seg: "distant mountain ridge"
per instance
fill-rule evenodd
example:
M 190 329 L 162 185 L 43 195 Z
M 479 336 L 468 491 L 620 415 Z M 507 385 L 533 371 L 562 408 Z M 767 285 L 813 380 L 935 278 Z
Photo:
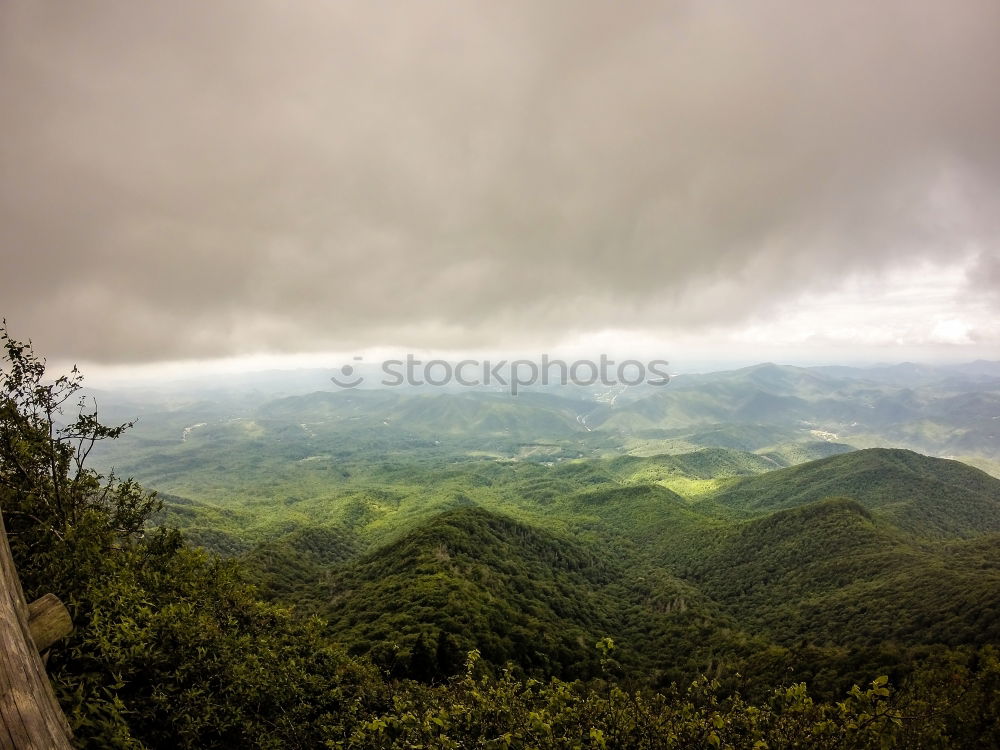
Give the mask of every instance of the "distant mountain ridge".
M 900 527 L 924 535 L 965 537 L 983 533 L 1000 532 L 1000 480 L 960 462 L 924 456 L 908 450 L 890 449 L 865 449 L 775 471 L 763 476 L 740 479 L 713 496 L 713 502 L 757 513 L 784 509 L 834 496 L 849 497 Z
M 411 389 L 327 390 L 262 401 L 240 399 L 204 401 L 157 410 L 145 407 L 138 427 L 117 444 L 100 448 L 98 460 L 152 477 L 166 461 L 199 464 L 198 453 L 219 451 L 248 439 L 268 440 L 253 450 L 266 452 L 280 440 L 284 450 L 297 445 L 300 459 L 364 448 L 392 452 L 402 444 L 407 451 L 441 445 L 440 453 L 460 450 L 533 461 L 557 461 L 621 454 L 652 455 L 718 447 L 760 453 L 780 463 L 794 463 L 853 448 L 896 447 L 965 461 L 1000 476 L 1000 375 L 1000 363 L 982 362 L 961 366 L 902 365 L 871 368 L 829 367 L 799 368 L 768 363 L 726 372 L 675 376 L 668 385 L 616 389 L 611 399 L 608 389 L 549 386 L 517 395 L 483 390 Z M 131 401 L 114 411 L 125 419 L 135 402 Z

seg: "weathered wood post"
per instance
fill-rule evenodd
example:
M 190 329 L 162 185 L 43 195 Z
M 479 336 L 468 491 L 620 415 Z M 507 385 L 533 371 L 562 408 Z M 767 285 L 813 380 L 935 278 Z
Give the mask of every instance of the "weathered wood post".
M 53 594 L 47 594 L 29 606 L 25 601 L 21 584 L 15 569 L 2 517 L 0 512 L 0 747 L 4 750 L 70 750 L 71 730 L 53 692 L 40 653 L 72 630 L 72 623 L 65 607 Z
M 68 610 L 56 596 L 49 593 L 27 606 L 29 632 L 38 653 L 44 652 L 57 641 L 72 632 L 73 626 Z

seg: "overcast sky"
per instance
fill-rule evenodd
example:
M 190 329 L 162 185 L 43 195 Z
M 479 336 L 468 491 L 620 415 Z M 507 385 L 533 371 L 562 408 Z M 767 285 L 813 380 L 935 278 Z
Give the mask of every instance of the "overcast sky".
M 365 351 L 375 348 L 542 351 L 574 345 L 653 348 L 673 359 L 691 352 L 791 360 L 1000 359 L 1000 3 L 995 0 L 596 2 L 537 0 L 493 2 L 267 1 L 3 0 L 0 4 L 0 256 L 0 315 L 50 357 L 108 365 L 239 356 Z

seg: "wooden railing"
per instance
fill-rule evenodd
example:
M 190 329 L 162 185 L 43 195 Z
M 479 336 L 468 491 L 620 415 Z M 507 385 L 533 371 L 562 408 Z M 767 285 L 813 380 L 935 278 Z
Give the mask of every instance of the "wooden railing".
M 69 750 L 72 733 L 55 697 L 40 653 L 73 630 L 72 622 L 64 605 L 51 593 L 28 605 L 25 600 L 21 584 L 14 565 L 2 517 L 0 513 L 0 748 L 7 750 Z

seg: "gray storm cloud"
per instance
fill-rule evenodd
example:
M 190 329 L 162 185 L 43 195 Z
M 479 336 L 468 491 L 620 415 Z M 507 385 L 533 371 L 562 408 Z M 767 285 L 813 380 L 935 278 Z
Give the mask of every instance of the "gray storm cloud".
M 1000 5 L 995 0 L 848 2 L 397 2 L 172 2 L 4 0 L 0 7 L 0 98 L 5 128 L 0 147 L 0 312 L 55 355 L 115 362 L 387 344 L 454 346 L 524 343 L 602 327 L 691 329 L 740 321 L 793 295 L 855 272 L 877 274 L 920 258 L 943 261 L 977 253 L 983 273 L 969 280 L 969 293 L 995 294 L 1000 223 Z

